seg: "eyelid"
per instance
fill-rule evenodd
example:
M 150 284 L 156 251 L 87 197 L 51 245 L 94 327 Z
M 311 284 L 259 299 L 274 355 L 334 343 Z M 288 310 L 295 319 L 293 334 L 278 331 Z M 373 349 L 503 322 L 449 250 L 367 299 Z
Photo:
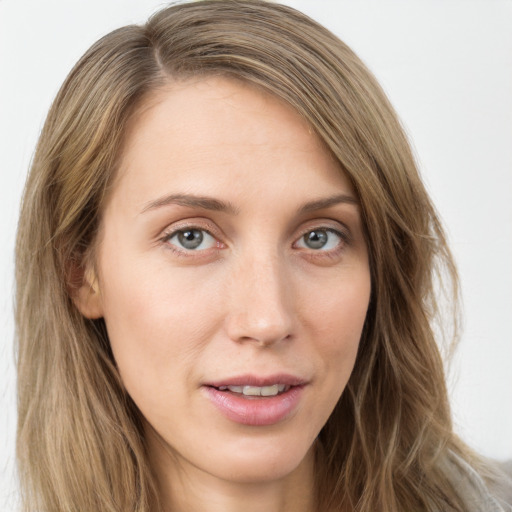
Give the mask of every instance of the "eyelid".
M 218 240 L 207 231 L 202 229 L 189 228 L 187 229 L 179 230 L 165 239 L 167 243 L 185 252 L 202 252 L 219 246 Z M 184 242 L 180 239 L 180 235 L 187 233 L 191 233 L 196 232 L 202 234 L 199 243 L 196 247 L 186 247 Z M 204 243 L 207 246 L 201 248 Z M 194 241 L 198 241 L 195 238 L 194 236 Z
M 313 263 L 322 264 L 339 261 L 345 251 L 349 248 L 352 243 L 352 235 L 350 229 L 344 224 L 336 220 L 325 221 L 319 220 L 304 227 L 300 232 L 300 236 L 295 239 L 292 246 L 300 255 Z M 317 249 L 299 246 L 300 242 L 306 234 L 315 231 L 327 231 L 334 234 L 340 238 L 335 247 L 324 249 Z M 332 223 L 336 224 L 335 228 Z
M 207 233 L 216 238 L 220 238 L 222 235 L 216 225 L 207 218 L 196 217 L 194 218 L 175 221 L 165 227 L 158 236 L 159 239 L 175 234 L 180 231 L 190 230 L 195 229 L 207 232 Z
M 164 244 L 176 253 L 180 255 L 192 257 L 201 255 L 200 254 L 209 252 L 212 250 L 224 248 L 225 244 L 221 240 L 220 230 L 212 223 L 206 219 L 197 220 L 195 219 L 186 219 L 188 220 L 178 221 L 166 227 L 158 237 L 157 241 Z M 210 236 L 215 239 L 216 243 L 215 247 L 208 248 L 195 251 L 180 247 L 174 244 L 169 243 L 169 241 L 180 232 L 186 231 L 189 230 L 196 230 L 205 232 Z
M 343 223 L 339 222 L 341 221 L 327 219 L 323 220 L 314 221 L 303 228 L 298 232 L 300 233 L 296 240 L 297 241 L 306 234 L 312 231 L 318 230 L 329 231 L 339 235 L 346 243 L 352 243 L 352 235 L 350 229 Z

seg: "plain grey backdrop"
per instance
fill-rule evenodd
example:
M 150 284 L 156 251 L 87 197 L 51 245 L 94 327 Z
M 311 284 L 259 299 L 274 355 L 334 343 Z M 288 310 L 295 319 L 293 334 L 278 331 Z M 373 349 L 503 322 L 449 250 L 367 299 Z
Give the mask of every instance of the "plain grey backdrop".
M 461 275 L 465 315 L 465 330 L 449 371 L 449 384 L 456 429 L 471 446 L 488 456 L 500 459 L 512 459 L 512 2 L 508 0 L 373 0 L 291 0 L 283 2 L 302 10 L 331 29 L 357 52 L 379 79 L 398 112 L 413 144 L 423 177 L 445 223 Z M 1 245 L 0 273 L 0 510 L 15 510 L 16 486 L 14 478 L 15 392 L 12 305 L 13 275 L 13 248 L 20 196 L 33 150 L 47 110 L 66 74 L 84 51 L 103 34 L 122 25 L 141 22 L 166 3 L 146 0 L 0 0 L 0 237 Z

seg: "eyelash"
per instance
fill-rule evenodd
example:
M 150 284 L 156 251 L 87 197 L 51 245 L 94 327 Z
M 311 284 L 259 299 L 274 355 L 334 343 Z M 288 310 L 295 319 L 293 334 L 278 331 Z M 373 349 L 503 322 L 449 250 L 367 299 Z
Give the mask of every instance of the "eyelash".
M 222 249 L 226 246 L 209 230 L 197 225 L 186 225 L 171 229 L 172 231 L 167 232 L 158 240 L 180 257 L 199 257 L 212 249 L 217 250 Z M 308 233 L 319 232 L 324 232 L 331 233 L 339 237 L 340 241 L 335 248 L 326 250 L 306 248 L 297 248 L 306 251 L 314 258 L 336 258 L 351 242 L 351 238 L 348 232 L 323 225 L 309 228 L 302 231 L 301 235 L 294 241 L 293 246 L 296 246 Z M 210 248 L 197 250 L 178 247 L 169 241 L 179 234 L 187 232 L 194 231 L 205 233 L 216 241 L 215 246 Z
M 331 227 L 319 225 L 315 227 L 309 227 L 301 233 L 298 239 L 294 242 L 294 246 L 303 240 L 307 234 L 315 232 L 327 232 L 335 235 L 339 238 L 339 242 L 334 248 L 325 250 L 320 249 L 302 248 L 298 248 L 307 251 L 310 257 L 319 258 L 326 258 L 324 257 L 333 258 L 338 257 L 341 252 L 351 243 L 351 239 L 349 233 L 342 230 L 335 229 Z
M 166 247 L 174 252 L 177 256 L 184 257 L 199 257 L 200 254 L 212 249 L 216 250 L 224 248 L 224 244 L 218 240 L 218 237 L 214 235 L 211 231 L 200 226 L 194 225 L 185 225 L 174 228 L 170 231 L 165 233 L 159 240 L 161 242 L 166 245 Z M 215 240 L 215 247 L 200 250 L 196 250 L 184 248 L 180 248 L 169 241 L 180 233 L 190 232 L 191 231 L 196 231 L 204 233 L 211 237 Z

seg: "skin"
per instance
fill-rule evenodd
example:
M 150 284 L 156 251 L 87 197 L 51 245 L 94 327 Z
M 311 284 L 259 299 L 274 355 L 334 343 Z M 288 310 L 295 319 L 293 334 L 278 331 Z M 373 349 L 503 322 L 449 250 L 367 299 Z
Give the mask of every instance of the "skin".
M 247 84 L 223 78 L 210 78 L 171 84 L 154 94 L 133 122 L 127 134 L 117 180 L 105 206 L 94 267 L 88 267 L 76 302 L 84 315 L 93 318 L 104 316 L 115 358 L 126 389 L 144 415 L 151 463 L 156 474 L 164 508 L 173 512 L 210 511 L 309 511 L 314 509 L 314 442 L 342 393 L 353 368 L 370 296 L 370 270 L 358 203 L 351 184 L 305 121 L 285 103 Z M 265 426 L 242 425 L 225 417 L 204 394 L 204 383 L 239 375 L 267 376 L 280 373 L 298 376 L 306 382 L 296 408 L 280 422 Z M 202 230 L 203 242 L 196 250 L 183 247 L 177 231 Z M 313 247 L 304 237 L 316 230 L 327 245 Z M 211 209 L 219 204 L 197 200 L 198 196 L 222 202 L 226 209 Z

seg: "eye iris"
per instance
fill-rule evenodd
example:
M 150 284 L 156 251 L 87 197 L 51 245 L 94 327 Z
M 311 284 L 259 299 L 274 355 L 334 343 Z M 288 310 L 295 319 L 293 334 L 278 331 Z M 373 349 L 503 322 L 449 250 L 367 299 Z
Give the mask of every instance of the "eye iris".
M 312 249 L 319 249 L 325 246 L 328 240 L 328 236 L 326 231 L 316 230 L 318 231 L 312 231 L 303 236 L 305 245 Z
M 178 234 L 178 240 L 181 245 L 187 249 L 194 249 L 201 245 L 203 238 L 203 233 L 199 230 L 187 230 L 185 231 L 180 231 Z

